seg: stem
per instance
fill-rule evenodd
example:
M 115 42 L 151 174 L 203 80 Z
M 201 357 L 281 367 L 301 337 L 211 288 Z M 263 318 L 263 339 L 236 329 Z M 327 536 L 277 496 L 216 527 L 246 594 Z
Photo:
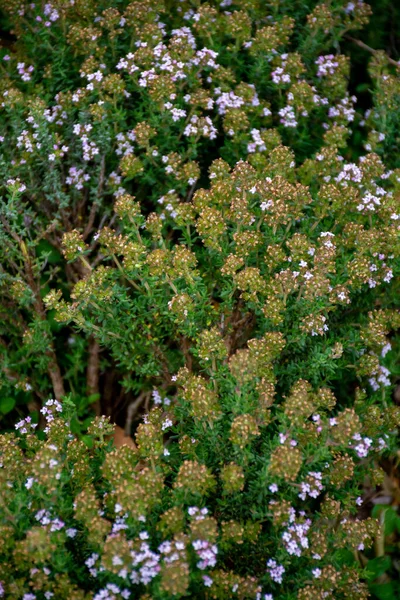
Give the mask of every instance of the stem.
M 299 290 L 299 292 L 297 297 L 297 301 L 299 301 L 301 297 L 303 290 L 303 286 L 300 285 Z
M 316 220 L 312 226 L 311 225 L 310 231 L 313 231 L 318 225 L 321 221 L 323 219 L 324 215 L 323 215 L 318 219 Z
M 347 35 L 344 35 L 344 38 L 348 40 L 374 55 L 378 54 L 379 51 L 369 46 L 360 40 L 356 39 L 351 36 Z M 400 64 L 400 63 L 396 61 L 388 56 L 386 56 L 387 59 L 389 63 L 399 68 Z
M 40 284 L 36 280 L 34 275 L 30 256 L 28 250 L 24 241 L 20 237 L 19 241 L 22 254 L 25 260 L 25 269 L 27 277 L 27 282 L 32 291 L 35 299 L 34 306 L 36 312 L 42 321 L 47 321 L 47 315 L 40 292 L 41 291 Z M 65 394 L 62 375 L 57 360 L 52 337 L 49 340 L 49 347 L 45 354 L 48 358 L 48 373 L 51 380 L 55 396 L 57 400 L 60 400 Z
M 92 269 L 92 268 L 90 264 L 84 256 L 80 256 L 80 258 L 82 262 L 85 266 L 91 273 Z
M 128 405 L 126 420 L 124 430 L 125 436 L 131 436 L 131 429 L 134 416 L 135 417 L 140 406 L 146 399 L 149 396 L 149 392 L 141 392 L 137 398 L 132 402 Z
M 139 229 L 137 225 L 133 219 L 132 217 L 129 217 L 130 222 L 131 222 L 134 227 L 139 241 L 143 244 L 143 242 L 140 234 Z
M 88 350 L 89 354 L 86 374 L 87 390 L 88 395 L 99 394 L 99 357 L 100 347 L 98 342 L 92 334 L 89 338 L 89 345 Z M 100 399 L 97 399 L 93 405 L 96 414 L 98 417 L 101 413 Z
M 122 266 L 114 254 L 112 256 L 114 261 L 116 264 L 119 270 L 124 277 L 136 290 L 140 292 L 141 290 L 139 286 L 137 284 L 127 277 L 124 271 Z
M 385 519 L 386 509 L 381 511 L 381 513 L 379 518 L 381 531 L 375 539 L 375 546 L 377 558 L 378 557 L 384 556 L 385 552 L 385 536 L 384 532 L 385 524 Z
M 171 280 L 167 275 L 166 277 L 167 281 L 171 288 L 174 292 L 176 294 L 178 294 L 178 291 L 174 284 L 173 284 Z

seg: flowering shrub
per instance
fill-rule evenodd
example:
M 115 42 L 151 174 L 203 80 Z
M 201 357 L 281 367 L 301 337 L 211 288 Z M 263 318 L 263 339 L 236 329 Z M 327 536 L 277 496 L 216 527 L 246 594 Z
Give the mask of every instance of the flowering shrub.
M 362 599 L 396 568 L 382 561 L 387 530 L 384 513 L 365 514 L 364 484 L 378 489 L 385 477 L 385 462 L 395 451 L 400 409 L 392 400 L 399 331 L 399 65 L 383 52 L 370 49 L 371 107 L 362 114 L 349 87 L 351 55 L 338 51 L 349 32 L 367 24 L 371 8 L 362 1 L 304 5 L 256 0 L 19 3 L 11 0 L 3 7 L 17 40 L 12 51 L 1 50 L 2 202 L 0 207 L 2 411 L 6 432 L 0 436 L 0 598 Z M 115 449 L 110 440 L 114 428 L 102 412 L 114 417 L 118 402 L 101 382 L 111 368 L 128 399 L 126 426 L 135 443 Z M 396 582 L 384 581 L 395 599 Z M 395 531 L 400 519 L 390 508 Z M 93 421 L 89 410 L 94 405 L 98 415 Z

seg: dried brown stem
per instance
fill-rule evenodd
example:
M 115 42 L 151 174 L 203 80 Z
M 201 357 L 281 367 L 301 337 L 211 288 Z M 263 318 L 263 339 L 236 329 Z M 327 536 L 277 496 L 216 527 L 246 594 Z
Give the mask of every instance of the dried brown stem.
M 163 372 L 164 379 L 166 383 L 170 384 L 172 380 L 170 375 L 169 368 L 168 360 L 165 354 L 161 348 L 155 344 L 153 346 L 154 353 L 159 360 L 161 364 Z
M 130 436 L 131 429 L 133 420 L 141 404 L 146 401 L 149 396 L 151 396 L 151 392 L 142 392 L 134 401 L 129 404 L 127 411 L 125 426 L 125 436 Z
M 185 361 L 185 366 L 189 369 L 187 370 L 192 371 L 193 365 L 193 360 L 192 356 L 190 352 L 190 344 L 188 338 L 182 336 L 181 341 L 181 348 L 184 355 Z
M 374 49 L 363 42 L 362 41 L 352 37 L 352 36 L 347 35 L 343 36 L 348 40 L 357 45 L 361 48 L 365 50 L 374 55 L 375 55 L 380 51 L 375 49 Z M 400 63 L 396 61 L 388 56 L 386 56 L 387 59 L 389 63 L 397 67 L 400 67 Z
M 46 312 L 40 292 L 40 285 L 36 280 L 34 275 L 30 256 L 27 248 L 23 240 L 19 238 L 19 244 L 25 261 L 24 265 L 28 284 L 33 292 L 35 300 L 34 303 L 34 307 L 37 314 L 42 321 L 46 321 Z M 65 395 L 65 392 L 62 375 L 57 360 L 57 358 L 51 338 L 49 341 L 49 347 L 45 354 L 48 358 L 48 373 L 51 380 L 56 399 L 59 400 Z
M 227 318 L 223 331 L 230 331 L 229 335 L 226 338 L 226 344 L 229 356 L 238 348 L 238 343 L 244 334 L 248 335 L 253 326 L 254 320 L 254 315 L 250 313 L 242 314 L 241 310 L 243 306 L 243 302 L 240 298 L 230 318 Z
M 113 398 L 114 396 L 114 385 L 115 381 L 116 373 L 114 369 L 108 369 L 105 373 L 104 384 L 103 382 L 102 389 L 103 413 L 107 416 L 111 416 L 114 406 Z
M 82 235 L 84 240 L 85 240 L 92 231 L 94 222 L 97 212 L 99 206 L 97 202 L 94 202 L 92 205 L 87 224 L 85 229 Z M 102 194 L 104 185 L 105 177 L 105 157 L 103 154 L 101 161 L 100 171 L 97 191 L 97 195 L 99 198 Z
M 87 388 L 87 394 L 90 395 L 99 394 L 99 359 L 100 347 L 98 341 L 91 335 L 88 342 L 88 361 L 86 374 Z M 91 405 L 95 411 L 95 413 L 98 417 L 101 413 L 100 397 Z
M 61 400 L 61 398 L 65 395 L 65 391 L 64 387 L 63 380 L 56 356 L 51 343 L 51 347 L 46 353 L 49 358 L 48 371 L 52 384 L 55 396 L 57 400 Z
M 92 231 L 95 218 L 98 209 L 98 205 L 97 203 L 93 203 L 91 209 L 88 220 L 87 225 L 82 235 L 83 240 L 87 240 L 86 239 Z

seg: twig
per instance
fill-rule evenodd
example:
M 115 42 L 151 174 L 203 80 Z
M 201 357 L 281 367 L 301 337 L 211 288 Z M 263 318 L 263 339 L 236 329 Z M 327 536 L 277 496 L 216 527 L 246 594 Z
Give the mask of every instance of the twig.
M 20 238 L 20 248 L 25 261 L 25 270 L 28 284 L 32 291 L 35 299 L 34 306 L 36 312 L 42 321 L 46 321 L 47 319 L 46 312 L 41 295 L 40 283 L 36 281 L 33 271 L 30 254 L 23 240 Z M 51 380 L 56 399 L 59 400 L 65 395 L 65 391 L 62 377 L 52 339 L 49 339 L 49 347 L 45 354 L 48 358 L 48 373 Z
M 190 188 L 186 198 L 186 202 L 189 203 L 191 200 L 195 190 L 197 182 L 197 180 L 192 184 L 191 188 Z
M 86 374 L 87 388 L 88 395 L 99 394 L 99 357 L 100 347 L 98 342 L 92 334 L 89 338 L 88 347 L 88 352 L 89 354 Z M 98 398 L 92 405 L 98 417 L 101 413 L 100 398 Z
M 124 429 L 126 437 L 131 435 L 132 421 L 138 410 L 139 406 L 152 394 L 149 392 L 141 392 L 137 398 L 132 402 L 129 405 L 127 409 L 127 413 L 125 425 Z
M 185 361 L 185 365 L 188 369 L 191 372 L 193 368 L 193 361 L 192 356 L 190 352 L 190 344 L 188 338 L 182 335 L 181 340 L 181 348 L 184 355 Z
M 374 55 L 378 54 L 380 51 L 372 48 L 360 40 L 359 40 L 348 35 L 343 36 L 348 40 Z M 400 62 L 396 61 L 388 56 L 386 56 L 387 59 L 389 63 L 397 67 L 400 67 Z
M 172 380 L 171 381 L 171 376 L 169 372 L 169 367 L 168 360 L 165 354 L 161 348 L 155 344 L 153 346 L 153 350 L 156 356 L 160 361 L 163 370 L 163 374 L 168 384 L 170 384 Z
M 99 206 L 97 202 L 94 202 L 92 205 L 87 225 L 82 235 L 84 240 L 86 239 L 92 230 L 96 214 Z M 101 164 L 99 177 L 99 181 L 97 191 L 97 196 L 100 197 L 102 193 L 104 185 L 105 173 L 105 155 L 103 155 L 101 160 Z
M 92 205 L 91 210 L 89 216 L 87 225 L 82 235 L 83 240 L 86 240 L 88 236 L 91 232 L 92 231 L 95 218 L 98 209 L 98 205 L 95 201 Z
M 52 383 L 56 399 L 60 400 L 65 394 L 62 375 L 57 361 L 56 355 L 52 347 L 48 350 L 47 355 L 49 358 L 48 372 Z
M 381 557 L 385 555 L 385 515 L 387 509 L 383 509 L 379 517 L 380 525 L 380 529 L 377 534 L 375 538 L 375 550 L 377 557 Z

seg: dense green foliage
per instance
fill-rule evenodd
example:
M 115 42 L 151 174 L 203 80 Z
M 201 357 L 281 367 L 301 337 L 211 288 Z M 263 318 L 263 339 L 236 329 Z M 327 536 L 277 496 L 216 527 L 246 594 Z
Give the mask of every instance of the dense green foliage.
M 400 531 L 397 489 L 386 490 L 396 450 L 400 411 L 392 396 L 399 375 L 400 261 L 399 65 L 382 50 L 375 50 L 353 38 L 374 16 L 363 1 L 315 3 L 246 0 L 203 3 L 194 0 L 94 1 L 82 0 L 29 4 L 8 0 L 4 7 L 4 26 L 16 40 L 0 51 L 1 192 L 0 217 L 0 409 L 4 434 L 0 436 L 0 597 L 31 600 L 135 598 L 161 600 L 173 598 L 284 600 L 395 598 L 400 594 L 395 530 Z M 113 448 L 109 416 L 135 438 L 130 447 Z M 354 74 L 363 52 L 365 79 Z M 368 501 L 371 490 L 376 490 L 373 511 Z

